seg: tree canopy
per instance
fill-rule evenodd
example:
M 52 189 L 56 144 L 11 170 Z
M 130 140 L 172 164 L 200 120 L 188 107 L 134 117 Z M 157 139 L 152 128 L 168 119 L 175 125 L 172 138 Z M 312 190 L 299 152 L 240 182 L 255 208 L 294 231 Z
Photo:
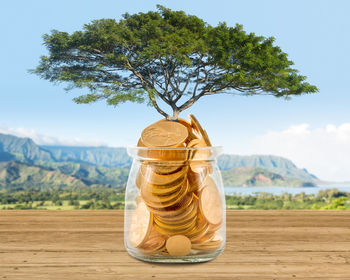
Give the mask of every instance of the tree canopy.
M 155 107 L 161 114 L 169 119 L 177 119 L 179 113 L 188 108 L 203 96 L 224 93 L 244 95 L 254 95 L 265 94 L 281 97 L 318 92 L 317 87 L 306 82 L 306 77 L 298 74 L 297 70 L 290 67 L 294 64 L 279 47 L 274 45 L 274 37 L 267 38 L 250 33 L 246 33 L 241 24 L 231 28 L 223 22 L 214 27 L 195 16 L 186 14 L 182 11 L 176 11 L 157 5 L 158 10 L 135 14 L 123 14 L 121 20 L 107 19 L 95 20 L 85 25 L 81 31 L 76 31 L 71 34 L 55 30 L 43 36 L 44 44 L 50 54 L 41 57 L 39 65 L 30 71 L 52 82 L 68 82 L 67 90 L 75 88 L 88 88 L 87 94 L 74 98 L 75 103 L 90 103 L 105 99 L 108 105 L 116 105 L 128 101 L 148 104 Z M 172 116 L 162 109 L 158 102 L 163 102 L 172 108 Z

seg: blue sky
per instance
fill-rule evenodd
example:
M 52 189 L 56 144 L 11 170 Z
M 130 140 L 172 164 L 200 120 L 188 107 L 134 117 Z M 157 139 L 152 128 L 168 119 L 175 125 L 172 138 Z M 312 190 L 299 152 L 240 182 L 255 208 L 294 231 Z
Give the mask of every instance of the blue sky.
M 46 54 L 46 50 L 42 44 L 42 35 L 53 29 L 69 32 L 81 29 L 83 25 L 95 19 L 108 18 L 119 19 L 124 12 L 134 13 L 155 10 L 158 3 L 175 10 L 183 10 L 187 13 L 196 15 L 212 25 L 225 21 L 228 25 L 243 24 L 246 31 L 265 36 L 274 36 L 278 45 L 287 53 L 301 74 L 308 76 L 308 81 L 318 86 L 321 91 L 317 94 L 296 97 L 289 101 L 268 96 L 244 97 L 229 95 L 210 96 L 202 99 L 181 115 L 185 118 L 190 112 L 196 115 L 208 132 L 214 144 L 224 146 L 224 152 L 240 154 L 276 154 L 290 158 L 300 167 L 305 167 L 321 178 L 332 180 L 350 180 L 350 120 L 348 78 L 350 74 L 350 58 L 349 54 L 350 36 L 349 1 L 220 1 L 105 1 L 7 1 L 2 4 L 1 14 L 0 75 L 0 132 L 24 136 L 30 136 L 40 143 L 85 144 L 104 144 L 112 146 L 135 145 L 143 128 L 162 117 L 152 108 L 136 104 L 126 103 L 116 108 L 107 106 L 103 103 L 88 105 L 76 105 L 70 99 L 85 91 L 77 90 L 67 93 L 63 90 L 64 85 L 54 85 L 26 72 L 36 66 L 41 55 Z

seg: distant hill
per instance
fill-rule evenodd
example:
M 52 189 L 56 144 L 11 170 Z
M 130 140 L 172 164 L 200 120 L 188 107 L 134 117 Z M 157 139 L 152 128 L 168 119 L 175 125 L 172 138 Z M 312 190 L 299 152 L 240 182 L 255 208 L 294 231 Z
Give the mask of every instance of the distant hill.
M 0 161 L 4 160 L 4 157 L 7 157 L 9 153 L 14 157 L 21 160 L 28 162 L 41 161 L 52 161 L 53 159 L 51 153 L 43 149 L 39 146 L 32 140 L 29 138 L 22 138 L 10 135 L 2 134 L 0 132 Z
M 41 175 L 33 181 L 39 184 L 39 177 L 43 175 L 41 182 L 49 184 L 46 175 L 47 171 L 54 172 L 58 172 L 53 178 L 59 178 L 56 184 L 60 184 L 59 181 L 63 184 L 67 183 L 65 176 L 71 176 L 84 185 L 91 185 L 96 184 L 100 185 L 125 186 L 128 173 L 127 168 L 130 168 L 132 161 L 128 155 L 125 148 L 97 147 L 46 146 L 39 146 L 29 138 L 21 138 L 10 135 L 0 134 L 0 162 L 10 163 L 23 171 L 21 174 L 25 174 L 36 171 Z M 306 169 L 297 168 L 294 163 L 287 159 L 282 157 L 266 155 L 260 155 L 244 156 L 223 154 L 218 159 L 218 165 L 221 170 L 225 181 L 225 185 L 257 185 L 261 184 L 265 177 L 271 180 L 271 182 L 265 182 L 265 185 L 286 185 L 291 184 L 300 186 L 305 182 L 318 182 L 318 178 L 312 174 L 308 173 Z M 20 182 L 25 182 L 25 175 L 22 179 L 8 180 L 8 173 L 1 173 L 6 177 L 4 182 L 16 184 Z M 2 164 L 0 167 L 0 172 L 4 172 L 3 170 L 9 166 Z M 34 178 L 32 173 L 30 178 Z
M 264 169 L 281 175 L 290 178 L 295 178 L 303 180 L 310 180 L 314 181 L 319 179 L 315 175 L 311 174 L 305 169 L 301 169 L 296 167 L 294 163 L 288 159 L 282 157 L 269 155 L 253 155 L 249 156 L 233 155 L 224 154 L 219 157 L 218 162 L 219 166 L 221 170 L 244 167 L 260 167 Z
M 26 189 L 32 187 L 38 188 L 42 190 L 44 189 L 48 189 L 52 187 L 56 187 L 69 186 L 73 188 L 78 187 L 87 186 L 82 181 L 72 176 L 63 173 L 58 170 L 52 170 L 52 169 L 35 166 L 29 164 L 10 161 L 11 162 L 0 162 L 0 186 L 7 188 L 10 187 L 14 188 L 19 187 L 19 189 Z
M 112 167 L 110 168 L 119 167 L 131 167 L 131 159 L 128 155 L 125 148 L 98 147 L 83 147 L 61 146 L 40 146 L 41 149 L 45 150 L 50 152 L 53 157 L 55 161 L 73 162 L 82 163 L 89 163 L 97 166 Z
M 25 189 L 32 188 L 38 188 L 41 190 L 46 190 L 55 187 L 65 188 L 88 187 L 88 186 L 122 188 L 126 186 L 129 170 L 124 168 L 110 168 L 90 166 L 85 164 L 67 163 L 56 163 L 45 166 L 38 166 L 26 163 L 22 163 L 13 161 L 7 162 L 0 162 L 0 187 Z
M 312 182 L 310 182 L 298 179 L 285 177 L 279 174 L 268 171 L 260 167 L 254 167 L 248 166 L 246 167 L 239 167 L 221 171 L 225 187 L 226 186 L 278 186 L 301 187 L 312 187 L 316 185 Z

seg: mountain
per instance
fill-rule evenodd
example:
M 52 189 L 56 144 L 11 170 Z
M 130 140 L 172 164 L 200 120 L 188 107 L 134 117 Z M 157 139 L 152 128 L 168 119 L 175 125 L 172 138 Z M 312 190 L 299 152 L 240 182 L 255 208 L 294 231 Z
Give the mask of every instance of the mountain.
M 239 167 L 221 171 L 223 180 L 225 186 L 279 186 L 302 187 L 311 187 L 316 186 L 313 182 L 309 182 L 302 180 L 293 178 L 289 178 L 276 173 L 271 172 L 259 167 L 245 166 L 247 167 Z
M 39 146 L 29 138 L 21 138 L 10 135 L 0 134 L 0 162 L 7 163 L 12 162 L 12 166 L 17 166 L 24 176 L 20 175 L 21 179 L 18 178 L 14 180 L 10 175 L 13 173 L 2 173 L 5 178 L 3 182 L 8 182 L 8 184 L 16 184 L 20 182 L 25 182 L 25 178 L 36 178 L 33 182 L 40 184 L 39 177 L 42 176 L 42 183 L 50 183 L 45 179 L 49 177 L 47 172 L 59 172 L 51 178 L 58 178 L 56 185 L 68 183 L 66 176 L 70 176 L 85 185 L 110 185 L 118 187 L 125 186 L 128 174 L 128 168 L 130 168 L 132 160 L 128 155 L 125 148 L 95 147 L 47 146 Z M 223 154 L 218 159 L 218 164 L 224 177 L 225 185 L 233 185 L 237 186 L 244 185 L 288 185 L 288 184 L 301 186 L 305 182 L 318 182 L 317 177 L 309 173 L 304 169 L 297 168 L 293 162 L 285 158 L 267 155 L 260 155 L 244 156 Z M 0 167 L 0 172 L 9 167 L 2 164 Z M 41 176 L 34 177 L 35 170 Z M 25 175 L 29 172 L 33 172 L 29 177 Z
M 128 156 L 125 148 L 96 147 L 82 147 L 60 146 L 40 146 L 40 148 L 49 152 L 53 157 L 55 161 L 73 162 L 82 163 L 89 163 L 97 166 L 112 167 L 110 168 L 121 167 L 131 167 L 131 158 Z
M 52 156 L 50 152 L 43 149 L 39 146 L 32 140 L 29 138 L 22 138 L 10 135 L 2 134 L 0 132 L 0 161 L 4 160 L 4 157 L 7 157 L 9 153 L 16 158 L 28 162 L 32 162 L 40 160 L 43 161 L 51 161 L 53 160 Z
M 31 165 L 27 163 L 22 163 L 11 161 L 9 162 L 0 162 L 0 187 L 8 188 L 8 187 L 21 189 L 33 187 L 43 189 L 48 189 L 51 187 L 71 186 L 72 188 L 77 187 L 87 186 L 82 181 L 72 176 L 63 173 L 58 170 L 54 170 L 47 168 L 40 167 Z
M 15 159 L 19 161 L 30 163 L 40 164 L 44 162 L 66 162 L 85 163 L 98 166 L 111 167 L 131 167 L 131 158 L 128 156 L 125 148 L 95 147 L 82 147 L 60 146 L 39 146 L 34 141 L 29 138 L 22 138 L 10 135 L 2 134 L 0 132 L 0 161 L 7 161 L 10 159 Z
M 96 186 L 97 187 L 106 186 L 104 187 L 124 188 L 128 177 L 129 170 L 125 168 L 112 168 L 98 167 L 84 164 L 68 163 L 57 163 L 49 164 L 46 166 L 37 166 L 32 164 L 13 161 L 7 162 L 0 162 L 0 187 L 11 188 L 19 188 L 23 189 L 34 188 L 39 188 L 42 190 L 48 189 L 52 187 L 58 187 L 63 188 L 67 187 L 71 188 Z
M 61 162 L 57 163 L 49 163 L 45 165 L 64 174 L 72 176 L 80 180 L 85 184 L 89 186 L 94 185 L 112 186 L 115 188 L 122 188 L 126 186 L 127 178 L 128 180 L 129 169 L 120 167 L 114 168 L 109 168 L 101 166 L 94 166 L 90 164 L 81 163 L 65 162 Z
M 268 171 L 279 174 L 285 177 L 291 178 L 295 178 L 303 180 L 309 180 L 314 181 L 319 179 L 315 175 L 311 174 L 305 169 L 297 168 L 295 164 L 291 161 L 285 158 L 276 156 L 268 155 L 253 155 L 249 156 L 233 155 L 224 154 L 219 157 L 218 162 L 220 170 L 225 170 L 234 168 L 247 167 L 260 167 Z

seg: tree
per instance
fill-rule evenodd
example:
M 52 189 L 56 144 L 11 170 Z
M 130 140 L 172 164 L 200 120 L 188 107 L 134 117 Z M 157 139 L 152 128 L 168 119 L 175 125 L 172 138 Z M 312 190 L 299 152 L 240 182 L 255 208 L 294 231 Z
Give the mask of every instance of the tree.
M 157 5 L 158 11 L 134 14 L 124 14 L 119 22 L 113 19 L 95 20 L 84 26 L 82 31 L 76 31 L 71 34 L 55 30 L 43 36 L 44 44 L 49 52 L 49 56 L 42 56 L 39 65 L 29 72 L 37 74 L 42 78 L 56 83 L 68 82 L 67 90 L 75 88 L 87 88 L 90 93 L 74 98 L 75 103 L 90 103 L 105 99 L 108 105 L 116 105 L 128 101 L 148 104 L 155 107 L 160 114 L 169 119 L 176 120 L 180 112 L 188 108 L 203 96 L 224 93 L 243 95 L 253 95 L 264 94 L 288 98 L 293 95 L 318 92 L 317 87 L 305 82 L 306 77 L 298 74 L 297 70 L 290 67 L 294 64 L 279 47 L 274 45 L 274 37 L 257 36 L 253 33 L 246 33 L 241 25 L 229 27 L 223 22 L 214 27 L 195 16 L 186 14 L 182 11 L 176 11 Z M 159 102 L 163 102 L 171 107 L 173 114 L 169 115 L 161 107 Z

